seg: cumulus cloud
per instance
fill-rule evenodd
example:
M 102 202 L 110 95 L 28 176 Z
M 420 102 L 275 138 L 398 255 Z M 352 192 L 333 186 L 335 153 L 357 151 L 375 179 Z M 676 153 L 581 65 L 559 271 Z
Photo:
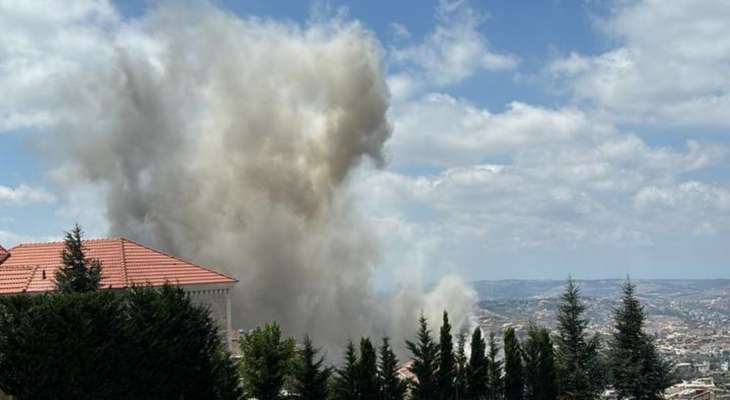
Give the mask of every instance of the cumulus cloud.
M 113 55 L 113 49 L 106 45 L 110 28 L 118 24 L 119 18 L 112 6 L 106 1 L 82 0 L 71 2 L 47 2 L 40 6 L 37 2 L 9 1 L 0 1 L 0 24 L 2 31 L 0 38 L 0 86 L 3 94 L 0 98 L 0 132 L 16 129 L 46 127 L 59 123 L 59 119 L 67 115 L 73 106 L 68 102 L 75 98 L 79 89 L 66 81 L 95 69 Z M 86 60 L 82 64 L 76 60 Z
M 518 258 L 528 254 L 531 277 L 540 272 L 536 264 L 560 263 L 576 272 L 590 268 L 576 264 L 585 260 L 574 255 L 561 257 L 555 253 L 614 251 L 642 252 L 646 248 L 657 254 L 642 259 L 643 264 L 667 250 L 666 236 L 677 238 L 687 234 L 712 234 L 728 238 L 730 232 L 722 222 L 730 218 L 730 211 L 725 207 L 727 187 L 721 184 L 701 183 L 690 179 L 690 174 L 726 164 L 728 151 L 726 145 L 688 140 L 685 145 L 672 148 L 647 144 L 639 135 L 623 131 L 599 116 L 574 107 L 549 108 L 513 102 L 503 113 L 492 113 L 465 100 L 442 94 L 429 94 L 400 107 L 394 118 L 394 137 L 386 147 L 386 153 L 393 163 L 388 171 L 371 171 L 357 188 L 366 210 L 382 228 L 378 231 L 393 245 L 387 248 L 386 262 L 396 262 L 409 274 L 430 273 L 463 273 L 488 277 L 511 277 L 499 265 L 504 263 L 519 264 Z
M 389 83 L 396 98 L 404 97 L 419 89 L 426 87 L 442 87 L 464 80 L 483 70 L 490 71 L 511 70 L 519 63 L 515 56 L 493 50 L 487 39 L 479 30 L 486 17 L 464 1 L 441 0 L 436 11 L 437 24 L 434 30 L 419 44 L 391 50 L 392 62 L 401 67 L 403 71 L 390 77 Z
M 23 206 L 36 203 L 52 203 L 56 201 L 56 196 L 42 188 L 33 187 L 23 184 L 22 184 L 14 188 L 0 185 L 0 205 Z
M 730 75 L 726 72 L 730 61 L 730 37 L 727 33 L 727 22 L 730 18 L 730 7 L 727 3 L 710 0 L 702 1 L 673 1 L 643 0 L 634 2 L 618 2 L 614 11 L 597 25 L 599 31 L 616 44 L 615 48 L 598 55 L 573 53 L 555 60 L 546 68 L 559 87 L 567 87 L 576 99 L 587 101 L 594 106 L 607 111 L 624 121 L 674 125 L 722 127 L 730 127 Z

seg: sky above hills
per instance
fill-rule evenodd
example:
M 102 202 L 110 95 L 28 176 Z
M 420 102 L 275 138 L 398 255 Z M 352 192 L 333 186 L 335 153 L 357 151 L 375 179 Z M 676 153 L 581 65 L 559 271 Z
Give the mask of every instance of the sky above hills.
M 300 2 L 270 1 L 216 1 L 211 6 L 245 19 L 254 18 L 303 29 L 322 20 L 358 21 L 378 42 L 390 97 L 388 115 L 393 131 L 384 148 L 385 165 L 381 168 L 365 161 L 349 178 L 348 196 L 380 242 L 377 280 L 382 287 L 408 276 L 422 276 L 427 282 L 452 272 L 470 279 L 538 278 L 588 278 L 633 276 L 646 278 L 727 277 L 730 236 L 730 140 L 730 4 L 716 1 L 576 1 L 548 0 L 537 2 L 479 1 L 360 1 Z M 54 239 L 78 220 L 92 237 L 111 234 L 106 197 L 108 186 L 80 180 L 72 189 L 52 139 L 63 126 L 72 87 L 64 84 L 66 77 L 101 62 L 108 35 L 133 30 L 156 7 L 145 1 L 110 2 L 81 0 L 40 6 L 32 1 L 0 1 L 0 243 L 6 247 L 20 242 Z

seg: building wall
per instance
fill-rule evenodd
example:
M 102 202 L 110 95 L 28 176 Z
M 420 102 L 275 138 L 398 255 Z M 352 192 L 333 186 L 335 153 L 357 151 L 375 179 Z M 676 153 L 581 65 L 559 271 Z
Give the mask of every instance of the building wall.
M 216 287 L 214 286 L 206 287 L 187 286 L 183 288 L 190 294 L 192 301 L 206 307 L 210 310 L 211 315 L 217 322 L 222 335 L 225 339 L 230 349 L 232 343 L 231 341 L 233 333 L 231 322 L 231 310 L 230 287 Z

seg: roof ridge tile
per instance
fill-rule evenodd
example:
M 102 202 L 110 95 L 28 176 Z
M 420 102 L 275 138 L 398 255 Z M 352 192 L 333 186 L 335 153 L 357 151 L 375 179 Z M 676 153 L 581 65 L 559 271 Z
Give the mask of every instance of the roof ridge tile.
M 127 268 L 126 257 L 126 253 L 125 238 L 121 237 L 123 238 L 119 238 L 120 247 L 121 251 L 121 261 L 122 273 L 124 284 L 124 285 L 128 287 L 129 285 L 129 281 Z
M 32 270 L 30 274 L 28 274 L 28 278 L 21 291 L 22 292 L 26 292 L 29 287 L 38 268 L 38 265 L 35 265 Z

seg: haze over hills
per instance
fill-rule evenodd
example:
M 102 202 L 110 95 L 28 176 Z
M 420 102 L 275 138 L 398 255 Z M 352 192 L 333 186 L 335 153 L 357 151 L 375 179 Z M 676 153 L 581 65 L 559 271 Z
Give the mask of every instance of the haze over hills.
M 726 295 L 730 290 L 730 279 L 639 279 L 633 281 L 637 286 L 637 292 L 639 296 L 648 300 L 657 298 L 683 300 L 696 300 Z M 482 280 L 471 282 L 480 300 L 494 300 L 547 299 L 559 297 L 564 289 L 565 280 Z M 611 299 L 619 296 L 624 279 L 601 279 L 597 280 L 576 280 L 585 298 L 602 299 Z

